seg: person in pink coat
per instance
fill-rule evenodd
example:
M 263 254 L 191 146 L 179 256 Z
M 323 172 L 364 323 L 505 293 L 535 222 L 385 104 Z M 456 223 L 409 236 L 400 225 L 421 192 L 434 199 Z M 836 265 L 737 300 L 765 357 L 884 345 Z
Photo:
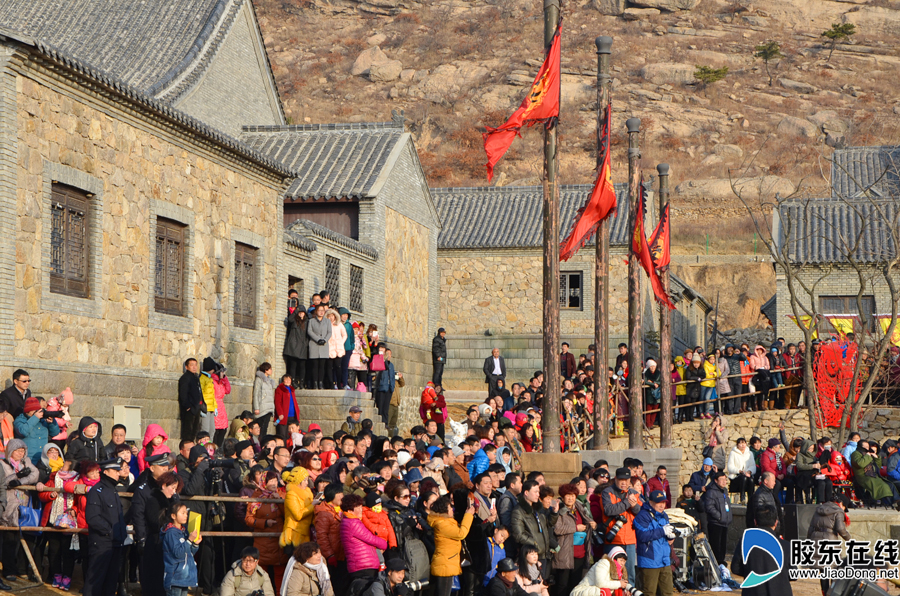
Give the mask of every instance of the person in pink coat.
M 220 448 L 229 429 L 230 421 L 225 408 L 224 397 L 231 393 L 231 385 L 226 373 L 226 370 L 222 365 L 209 375 L 214 385 L 216 405 L 217 408 L 214 421 L 215 431 L 213 441 Z
M 354 494 L 350 494 L 343 497 L 340 507 L 343 514 L 340 524 L 340 535 L 346 557 L 349 580 L 367 577 L 375 577 L 380 567 L 380 562 L 376 549 L 384 551 L 389 547 L 387 541 L 374 535 L 367 529 L 362 520 L 364 501 L 362 497 Z
M 138 465 L 139 471 L 143 472 L 147 467 L 146 459 L 151 456 L 163 453 L 170 453 L 170 449 L 165 443 L 168 439 L 168 435 L 160 425 L 152 423 L 147 426 L 142 443 L 143 447 L 138 453 Z

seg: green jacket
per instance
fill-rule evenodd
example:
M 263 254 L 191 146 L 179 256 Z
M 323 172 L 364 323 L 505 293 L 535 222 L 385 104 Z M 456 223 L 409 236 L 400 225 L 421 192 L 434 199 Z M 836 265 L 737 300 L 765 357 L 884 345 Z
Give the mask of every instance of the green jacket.
M 880 459 L 858 449 L 851 454 L 851 462 L 854 474 L 854 478 L 857 484 L 871 495 L 873 499 L 878 500 L 887 497 L 892 497 L 892 491 L 889 485 L 879 477 L 866 475 L 866 469 L 869 465 L 873 465 L 876 470 L 880 467 L 881 463 Z
M 815 454 L 815 445 L 810 439 L 804 439 L 799 451 L 797 454 L 795 462 L 798 470 L 805 471 L 814 470 L 813 466 L 817 461 Z M 809 454 L 808 449 L 813 446 L 813 452 Z

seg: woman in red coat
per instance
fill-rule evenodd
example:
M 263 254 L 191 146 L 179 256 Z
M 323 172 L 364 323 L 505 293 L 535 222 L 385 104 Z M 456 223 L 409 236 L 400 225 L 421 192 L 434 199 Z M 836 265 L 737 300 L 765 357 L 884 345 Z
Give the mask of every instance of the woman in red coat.
M 275 390 L 274 396 L 275 406 L 275 429 L 276 435 L 287 440 L 287 424 L 289 419 L 298 419 L 298 403 L 292 385 L 292 378 L 288 375 L 283 375 L 281 382 Z

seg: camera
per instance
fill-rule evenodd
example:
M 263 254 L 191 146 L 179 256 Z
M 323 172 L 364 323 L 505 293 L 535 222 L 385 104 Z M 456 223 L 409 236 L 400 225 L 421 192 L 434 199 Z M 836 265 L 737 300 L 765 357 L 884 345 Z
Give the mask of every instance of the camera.
M 44 408 L 43 413 L 44 418 L 63 418 L 65 415 L 65 413 L 61 411 L 49 411 Z
M 605 537 L 607 543 L 613 542 L 612 541 L 627 521 L 627 518 L 623 515 L 619 515 L 614 518 L 614 522 L 609 528 Z
M 254 456 L 254 461 L 259 461 L 267 458 L 270 453 L 270 449 L 268 448 L 263 448 L 258 454 Z
M 644 596 L 644 593 L 633 586 L 634 585 L 629 584 L 624 588 L 624 592 L 629 596 Z
M 427 580 L 417 581 L 414 580 L 410 581 L 402 582 L 406 587 L 413 591 L 417 591 L 421 590 L 429 585 L 429 581 Z
M 265 596 L 265 593 L 263 589 L 259 589 L 250 593 L 249 596 Z
M 235 464 L 235 459 L 209 459 L 209 468 L 233 468 Z
M 295 298 L 290 298 L 287 302 L 287 307 L 290 313 L 290 309 L 296 309 L 300 307 L 300 304 L 299 299 Z

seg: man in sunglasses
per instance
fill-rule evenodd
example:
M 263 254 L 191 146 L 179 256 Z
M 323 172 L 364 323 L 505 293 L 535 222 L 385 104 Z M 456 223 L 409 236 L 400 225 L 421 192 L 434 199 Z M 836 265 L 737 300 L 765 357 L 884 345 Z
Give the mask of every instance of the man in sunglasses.
M 27 398 L 31 397 L 32 393 L 29 387 L 31 382 L 29 373 L 22 369 L 17 369 L 13 374 L 13 384 L 9 387 L 0 393 L 0 406 L 14 418 L 14 419 L 24 412 L 24 405 Z

